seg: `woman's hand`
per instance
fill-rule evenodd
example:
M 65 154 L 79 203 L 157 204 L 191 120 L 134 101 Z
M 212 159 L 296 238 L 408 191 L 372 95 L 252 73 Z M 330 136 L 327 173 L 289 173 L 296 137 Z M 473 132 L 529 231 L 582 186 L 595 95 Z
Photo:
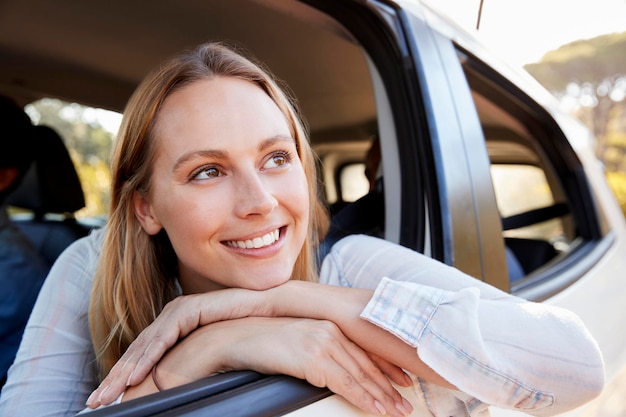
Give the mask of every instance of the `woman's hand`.
M 411 385 L 411 380 L 402 370 L 378 357 L 373 358 L 346 337 L 333 322 L 311 319 L 250 317 L 242 319 L 224 321 L 205 326 L 193 332 L 172 349 L 159 364 L 158 373 L 162 385 L 167 388 L 200 379 L 214 373 L 235 370 L 253 370 L 267 374 L 284 374 L 303 379 L 318 387 L 327 387 L 358 407 L 370 413 L 394 416 L 405 416 L 412 410 L 411 405 L 391 386 L 390 379 L 402 386 Z M 134 395 L 132 388 L 128 394 Z
M 143 330 L 113 367 L 107 376 L 87 400 L 86 405 L 91 408 L 110 404 L 129 387 L 134 386 L 143 381 L 154 366 L 162 358 L 164 354 L 180 340 L 201 326 L 223 320 L 247 317 L 251 315 L 269 315 L 265 306 L 263 292 L 240 289 L 227 289 L 201 294 L 197 294 L 178 297 L 167 304 L 153 323 Z
M 220 336 L 235 342 L 224 346 L 225 370 L 236 370 L 249 369 L 268 374 L 284 374 L 307 380 L 311 384 L 320 387 L 327 387 L 358 407 L 370 413 L 395 416 L 407 415 L 412 408 L 391 385 L 390 379 L 400 385 L 407 386 L 413 382 L 401 369 L 378 357 L 373 358 L 345 336 L 334 322 L 322 320 L 286 318 L 260 318 L 252 317 L 236 321 L 239 325 L 229 326 L 227 334 Z M 229 323 L 216 323 L 223 326 Z

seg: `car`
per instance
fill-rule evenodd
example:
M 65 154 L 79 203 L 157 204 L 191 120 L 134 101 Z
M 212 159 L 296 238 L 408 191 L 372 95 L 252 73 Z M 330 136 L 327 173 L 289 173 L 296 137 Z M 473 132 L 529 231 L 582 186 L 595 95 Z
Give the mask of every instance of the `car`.
M 332 214 L 345 217 L 340 229 L 348 233 L 371 233 L 423 253 L 519 297 L 565 307 L 579 315 L 597 341 L 604 356 L 608 387 L 626 379 L 626 331 L 626 296 L 621 279 L 626 266 L 626 222 L 593 152 L 593 136 L 577 121 L 560 110 L 557 101 L 526 73 L 500 60 L 471 35 L 418 0 L 161 0 L 149 3 L 132 0 L 111 0 L 103 2 L 4 0 L 0 17 L 0 94 L 7 94 L 23 105 L 49 97 L 122 112 L 130 94 L 147 72 L 167 57 L 210 39 L 233 43 L 266 64 L 293 91 L 309 130 L 312 145 L 319 157 L 324 196 Z M 267 376 L 252 372 L 235 372 L 217 376 L 94 412 L 92 416 L 183 416 L 362 415 L 332 392 L 286 376 Z M 377 206 L 362 200 L 373 193 L 364 174 L 367 152 L 379 143 L 382 160 L 378 171 Z M 599 405 L 594 402 L 570 414 L 579 416 Z M 367 222 L 355 221 L 350 209 L 366 214 Z M 27 232 L 34 220 L 15 219 Z M 492 416 L 508 416 L 507 410 L 492 409 Z

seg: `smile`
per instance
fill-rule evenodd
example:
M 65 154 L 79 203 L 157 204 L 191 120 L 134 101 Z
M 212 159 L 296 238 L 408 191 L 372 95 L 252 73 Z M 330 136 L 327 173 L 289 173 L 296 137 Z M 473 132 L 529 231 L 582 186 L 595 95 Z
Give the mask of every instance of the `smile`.
M 245 240 L 227 241 L 225 242 L 228 246 L 236 248 L 249 249 L 257 249 L 272 245 L 274 243 L 279 239 L 280 235 L 279 228 L 273 231 L 266 234 L 261 237 L 257 237 L 252 239 Z

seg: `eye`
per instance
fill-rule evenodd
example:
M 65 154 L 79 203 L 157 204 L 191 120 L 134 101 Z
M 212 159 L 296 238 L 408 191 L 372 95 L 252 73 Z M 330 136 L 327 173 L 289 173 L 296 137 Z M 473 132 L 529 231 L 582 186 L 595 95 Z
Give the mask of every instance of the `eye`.
M 222 174 L 219 169 L 213 166 L 203 166 L 193 172 L 190 177 L 191 180 L 204 180 L 216 178 L 221 176 Z
M 272 153 L 266 163 L 264 164 L 263 168 L 266 169 L 280 168 L 288 164 L 292 161 L 292 157 L 290 152 L 286 151 L 279 151 Z

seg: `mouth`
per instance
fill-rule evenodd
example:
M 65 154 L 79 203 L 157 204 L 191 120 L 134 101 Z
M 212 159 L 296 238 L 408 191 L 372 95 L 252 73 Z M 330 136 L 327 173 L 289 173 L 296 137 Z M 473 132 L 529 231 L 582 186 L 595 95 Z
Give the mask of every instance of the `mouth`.
M 266 234 L 262 236 L 244 240 L 231 240 L 223 242 L 228 246 L 233 248 L 250 249 L 258 249 L 272 245 L 279 240 L 280 236 L 280 228 Z

